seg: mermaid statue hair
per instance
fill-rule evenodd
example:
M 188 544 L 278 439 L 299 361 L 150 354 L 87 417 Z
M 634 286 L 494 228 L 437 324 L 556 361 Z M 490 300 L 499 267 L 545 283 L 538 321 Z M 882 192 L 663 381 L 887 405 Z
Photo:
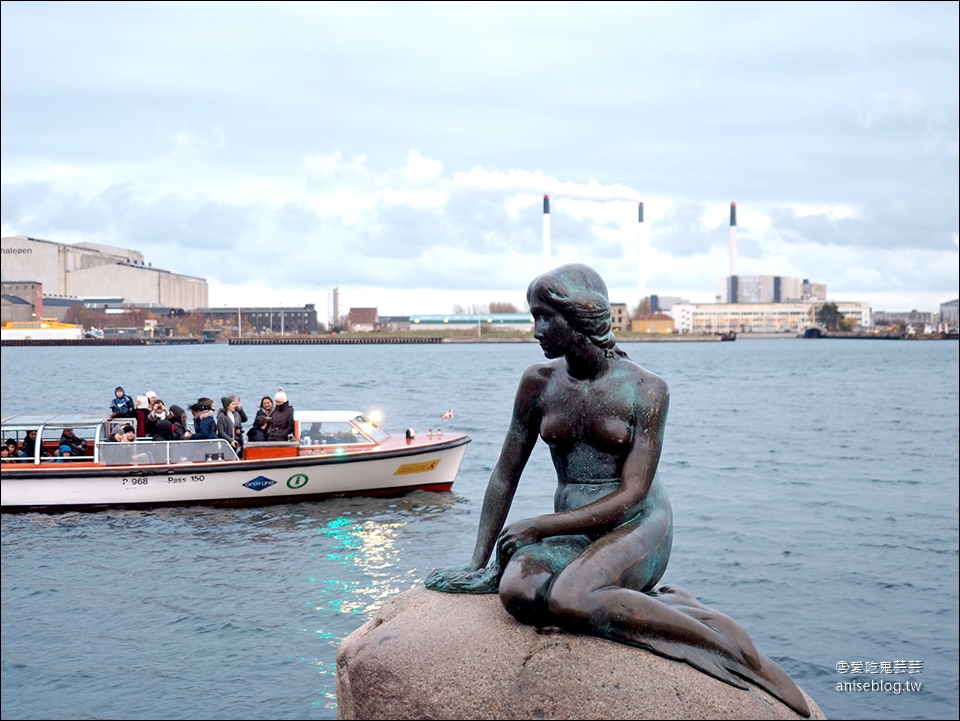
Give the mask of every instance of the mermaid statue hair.
M 598 273 L 590 267 L 580 264 L 569 264 L 554 269 L 534 279 L 528 288 L 527 295 L 528 304 L 534 298 L 556 309 L 570 324 L 577 331 L 586 337 L 596 346 L 604 350 L 609 358 L 615 354 L 624 357 L 628 355 L 616 345 L 616 339 L 612 331 L 611 310 L 606 285 Z

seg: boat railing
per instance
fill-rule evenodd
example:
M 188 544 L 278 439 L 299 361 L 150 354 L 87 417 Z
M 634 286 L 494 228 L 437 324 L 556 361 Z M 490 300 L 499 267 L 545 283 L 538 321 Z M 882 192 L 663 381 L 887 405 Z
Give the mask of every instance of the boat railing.
M 230 443 L 222 439 L 205 440 L 110 442 L 105 442 L 99 445 L 99 460 L 106 465 L 143 465 L 189 463 L 221 461 L 237 461 L 237 455 Z

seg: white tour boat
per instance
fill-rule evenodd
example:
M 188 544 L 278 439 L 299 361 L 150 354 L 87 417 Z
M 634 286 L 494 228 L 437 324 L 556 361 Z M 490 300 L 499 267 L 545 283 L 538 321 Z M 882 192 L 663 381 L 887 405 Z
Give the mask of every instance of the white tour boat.
M 0 469 L 3 512 L 82 510 L 96 510 L 109 507 L 136 508 L 194 505 L 240 506 L 302 501 L 349 495 L 397 495 L 413 490 L 448 491 L 453 484 L 470 438 L 461 433 L 389 434 L 359 411 L 295 412 L 295 441 L 246 443 L 240 459 L 229 442 L 222 440 L 155 441 L 141 438 L 126 443 L 109 440 L 117 430 L 132 420 L 99 414 L 13 415 L 2 417 L 2 441 L 13 438 L 21 449 L 29 431 L 38 431 L 33 457 L 4 457 Z M 84 456 L 58 455 L 61 435 L 66 428 L 88 441 Z

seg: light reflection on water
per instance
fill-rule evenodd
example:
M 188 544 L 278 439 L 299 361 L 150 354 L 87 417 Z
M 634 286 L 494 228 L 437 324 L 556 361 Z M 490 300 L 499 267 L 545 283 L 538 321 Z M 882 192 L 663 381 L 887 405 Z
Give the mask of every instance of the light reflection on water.
M 370 614 L 376 611 L 385 599 L 401 591 L 392 579 L 399 552 L 395 545 L 399 529 L 405 526 L 405 522 L 387 523 L 367 521 L 358 524 L 346 517 L 339 517 L 330 521 L 319 531 L 322 536 L 333 541 L 333 548 L 326 553 L 326 559 L 344 566 L 350 566 L 361 572 L 363 582 L 346 582 L 336 579 L 308 579 L 320 585 L 320 593 L 327 598 L 314 606 L 320 611 L 331 610 L 343 613 L 363 613 Z

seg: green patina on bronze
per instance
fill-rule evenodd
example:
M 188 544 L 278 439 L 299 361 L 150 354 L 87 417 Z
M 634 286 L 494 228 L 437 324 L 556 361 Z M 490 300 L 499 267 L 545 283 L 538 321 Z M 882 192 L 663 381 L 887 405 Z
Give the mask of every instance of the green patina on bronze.
M 473 557 L 461 566 L 436 570 L 426 578 L 427 588 L 448 593 L 498 593 L 505 608 L 519 621 L 538 626 L 552 625 L 644 648 L 687 663 L 729 684 L 745 689 L 744 679 L 761 687 L 804 716 L 811 715 L 801 692 L 781 668 L 757 651 L 747 633 L 732 619 L 703 605 L 681 588 L 658 586 L 671 554 L 673 526 L 672 507 L 657 474 L 669 402 L 669 389 L 662 379 L 631 361 L 615 342 L 606 287 L 598 273 L 585 265 L 566 265 L 534 279 L 527 292 L 536 337 L 549 361 L 528 367 L 521 379 L 508 432 L 484 498 Z M 548 444 L 558 479 L 553 513 L 504 525 L 524 467 L 538 438 Z

